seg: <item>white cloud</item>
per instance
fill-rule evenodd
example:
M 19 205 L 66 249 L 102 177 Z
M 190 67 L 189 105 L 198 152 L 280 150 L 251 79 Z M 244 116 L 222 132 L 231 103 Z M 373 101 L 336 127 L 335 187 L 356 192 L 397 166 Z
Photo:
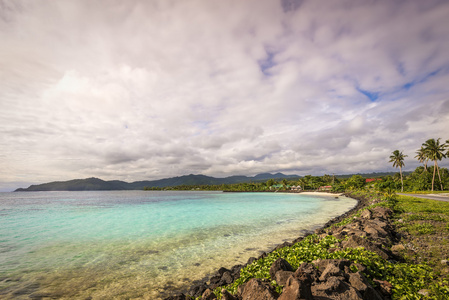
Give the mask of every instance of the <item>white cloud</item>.
M 0 148 L 1 186 L 12 188 L 16 185 L 94 176 L 106 179 L 141 180 L 196 173 L 218 176 L 283 171 L 289 173 L 304 174 L 363 172 L 390 170 L 386 157 L 397 148 L 413 153 L 428 137 L 448 138 L 449 25 L 447 19 L 449 5 L 444 1 L 370 2 L 348 1 L 330 2 L 316 1 L 134 1 L 98 2 L 84 1 L 3 1 L 0 16 L 0 132 Z M 410 153 L 405 165 L 417 166 Z

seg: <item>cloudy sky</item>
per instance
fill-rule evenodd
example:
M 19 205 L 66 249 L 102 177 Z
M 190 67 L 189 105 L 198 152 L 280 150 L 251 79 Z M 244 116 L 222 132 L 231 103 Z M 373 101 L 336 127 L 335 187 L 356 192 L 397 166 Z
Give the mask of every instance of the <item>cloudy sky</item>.
M 397 148 L 410 156 L 405 160 L 406 170 L 416 168 L 415 152 L 427 138 L 449 139 L 449 1 L 407 1 L 217 0 L 39 1 L 0 0 L 0 191 L 51 181 L 91 177 L 129 181 L 157 179 L 194 173 L 219 177 L 275 172 L 303 175 L 342 174 L 356 172 L 394 171 L 388 160 L 390 153 Z

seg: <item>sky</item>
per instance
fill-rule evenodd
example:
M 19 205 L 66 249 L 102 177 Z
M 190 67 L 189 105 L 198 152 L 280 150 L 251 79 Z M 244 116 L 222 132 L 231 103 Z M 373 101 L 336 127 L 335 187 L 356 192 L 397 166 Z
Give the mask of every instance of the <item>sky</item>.
M 96 1 L 0 0 L 0 192 L 46 182 L 92 177 L 108 180 L 138 181 L 193 174 L 223 177 L 234 175 L 253 175 L 266 172 L 305 175 L 342 174 L 396 171 L 388 161 L 390 153 L 397 149 L 406 154 L 405 169 L 412 170 L 419 165 L 414 154 L 428 138 L 449 138 L 449 1 L 419 0 L 402 1 L 290 0 L 158 0 Z M 449 158 L 440 164 L 449 167 Z

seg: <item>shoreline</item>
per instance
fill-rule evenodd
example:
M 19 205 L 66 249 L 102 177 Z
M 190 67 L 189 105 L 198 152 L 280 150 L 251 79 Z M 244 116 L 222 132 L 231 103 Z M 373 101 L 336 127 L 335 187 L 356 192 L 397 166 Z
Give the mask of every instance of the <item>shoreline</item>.
M 217 284 L 222 285 L 222 278 L 225 273 L 230 273 L 231 278 L 235 278 L 239 274 L 241 269 L 257 260 L 264 258 L 269 254 L 278 249 L 291 246 L 301 241 L 313 233 L 318 233 L 316 234 L 324 233 L 324 229 L 328 228 L 334 224 L 341 222 L 342 220 L 363 208 L 369 205 L 368 200 L 362 197 L 355 197 L 346 193 L 316 192 L 309 192 L 294 192 L 298 194 L 313 195 L 332 198 L 347 197 L 356 200 L 357 202 L 355 206 L 346 212 L 338 216 L 333 218 L 321 226 L 319 226 L 313 231 L 305 231 L 303 235 L 296 238 L 289 242 L 285 242 L 277 245 L 272 249 L 263 253 L 257 257 L 250 257 L 246 264 L 241 265 L 239 264 L 233 266 L 229 269 L 221 267 L 214 273 L 211 274 L 200 280 L 192 281 L 192 285 L 188 289 L 176 291 L 167 294 L 173 294 L 170 296 L 163 299 L 167 300 L 188 299 L 184 297 L 187 295 L 194 297 L 199 297 L 208 289 L 213 290 L 213 286 Z M 224 283 L 228 284 L 232 283 L 235 279 L 229 280 L 229 279 Z

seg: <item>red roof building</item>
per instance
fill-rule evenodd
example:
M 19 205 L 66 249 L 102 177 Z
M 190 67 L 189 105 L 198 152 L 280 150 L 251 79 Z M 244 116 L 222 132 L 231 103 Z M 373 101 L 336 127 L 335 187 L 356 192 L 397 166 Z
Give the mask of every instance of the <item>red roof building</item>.
M 379 178 L 368 178 L 367 180 L 366 178 L 366 183 L 372 182 L 375 181 L 380 181 L 383 179 Z

